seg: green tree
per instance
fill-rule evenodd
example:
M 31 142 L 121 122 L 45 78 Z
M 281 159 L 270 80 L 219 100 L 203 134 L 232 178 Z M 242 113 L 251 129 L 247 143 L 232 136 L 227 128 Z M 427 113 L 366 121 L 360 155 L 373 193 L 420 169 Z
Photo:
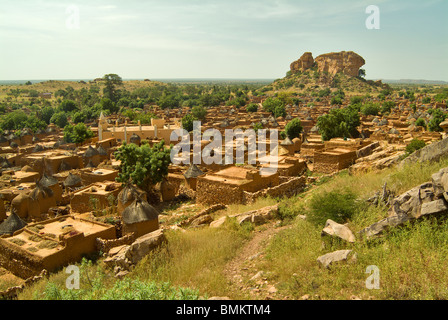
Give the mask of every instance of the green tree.
M 115 113 L 119 111 L 119 107 L 117 105 L 112 99 L 108 98 L 102 98 L 100 101 L 101 109 L 103 110 L 107 110 L 111 114 Z
M 62 111 L 67 112 L 71 112 L 78 109 L 78 108 L 75 101 L 71 100 L 63 100 L 61 104 L 60 105 L 59 110 Z
M 366 76 L 366 72 L 365 69 L 359 69 L 358 76 L 358 77 L 363 78 L 367 77 Z
M 197 120 L 190 112 L 183 117 L 181 121 L 182 127 L 184 129 L 189 132 L 193 131 L 193 122 Z
M 432 119 L 429 121 L 428 126 L 429 131 L 436 132 L 440 132 L 444 130 L 440 127 L 440 123 L 444 121 L 446 118 L 446 114 L 440 109 L 435 109 L 432 113 Z
M 193 116 L 197 119 L 202 121 L 206 119 L 205 118 L 207 114 L 207 109 L 201 106 L 196 106 L 192 108 L 191 112 Z
M 89 128 L 88 129 L 84 123 L 79 123 L 75 125 L 66 125 L 64 128 L 64 140 L 69 143 L 82 143 L 88 139 L 93 137 L 93 133 Z
M 25 127 L 25 125 L 24 125 L 28 119 L 27 115 L 22 111 L 17 110 L 11 113 L 8 113 L 3 119 L 3 120 L 0 125 L 2 130 L 17 130 L 21 129 Z
M 50 121 L 56 125 L 61 128 L 64 128 L 68 123 L 68 121 L 67 116 L 65 112 L 57 112 L 52 116 Z
M 42 119 L 45 123 L 50 124 L 50 121 L 55 112 L 54 108 L 49 106 L 45 107 L 41 110 L 40 115 L 41 121 Z
M 103 77 L 105 81 L 105 87 L 103 90 L 103 95 L 115 103 L 119 101 L 120 95 L 120 91 L 117 87 L 121 86 L 123 83 L 122 78 L 116 74 L 108 74 Z
M 285 132 L 286 134 L 291 140 L 299 137 L 303 130 L 303 128 L 301 124 L 301 120 L 298 118 L 296 118 L 292 120 L 285 126 Z
M 282 106 L 284 107 L 284 103 L 279 99 L 270 97 L 264 101 L 262 105 L 264 110 L 267 112 L 272 112 L 270 113 L 274 114 L 276 108 Z
M 360 124 L 360 119 L 358 111 L 350 106 L 345 108 L 339 109 L 332 109 L 329 113 L 318 118 L 317 125 L 324 141 L 327 141 L 333 138 L 339 137 L 343 138 L 347 138 L 355 135 L 357 126 L 361 125 Z
M 366 115 L 370 115 L 377 116 L 380 110 L 380 105 L 377 103 L 368 102 L 361 106 L 361 110 L 360 108 L 362 114 L 368 116 Z
M 86 114 L 82 112 L 76 112 L 72 117 L 71 119 L 75 124 L 79 123 L 83 123 L 87 118 Z
M 286 110 L 284 105 L 280 105 L 276 107 L 273 113 L 273 114 L 275 118 L 282 117 L 286 117 Z
M 134 144 L 128 144 L 124 143 L 117 151 L 115 154 L 116 159 L 120 161 L 120 171 L 116 180 L 119 182 L 126 183 L 130 181 L 145 190 L 149 191 L 153 186 L 168 176 L 168 168 L 171 162 L 170 155 L 170 149 L 165 147 L 165 143 L 163 139 L 160 143 L 154 144 L 152 148 L 148 144 L 144 144 L 140 147 Z

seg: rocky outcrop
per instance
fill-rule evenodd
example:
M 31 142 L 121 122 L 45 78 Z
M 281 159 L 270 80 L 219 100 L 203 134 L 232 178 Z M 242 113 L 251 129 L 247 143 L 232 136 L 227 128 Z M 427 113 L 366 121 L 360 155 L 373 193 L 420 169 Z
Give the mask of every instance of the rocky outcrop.
M 354 77 L 358 76 L 360 68 L 365 64 L 365 60 L 359 55 L 351 51 L 341 51 L 343 52 L 325 54 L 318 56 L 315 60 L 316 63 L 320 72 L 327 72 L 334 76 L 337 73 L 342 73 Z
M 311 52 L 305 52 L 301 57 L 299 60 L 295 61 L 291 64 L 290 68 L 292 72 L 302 72 L 311 68 L 314 66 L 314 59 Z
M 331 75 L 334 75 L 338 73 L 342 73 L 346 75 L 354 77 L 358 76 L 360 68 L 365 64 L 365 60 L 359 55 L 352 51 L 335 52 L 319 55 L 315 60 L 310 52 L 305 52 L 299 60 L 293 62 L 290 66 L 291 72 L 302 72 L 312 68 L 316 64 L 319 72 L 327 72 Z
M 448 168 L 444 168 L 432 175 L 432 180 L 422 184 L 409 190 L 392 200 L 388 213 L 389 217 L 381 220 L 360 231 L 360 236 L 368 238 L 380 235 L 390 228 L 402 225 L 409 221 L 416 221 L 421 218 L 429 216 L 438 217 L 448 214 Z
M 444 138 L 444 139 L 430 144 L 416 151 L 408 157 L 403 160 L 400 165 L 403 166 L 407 164 L 418 162 L 424 162 L 429 161 L 434 162 L 445 156 L 448 152 L 448 138 Z

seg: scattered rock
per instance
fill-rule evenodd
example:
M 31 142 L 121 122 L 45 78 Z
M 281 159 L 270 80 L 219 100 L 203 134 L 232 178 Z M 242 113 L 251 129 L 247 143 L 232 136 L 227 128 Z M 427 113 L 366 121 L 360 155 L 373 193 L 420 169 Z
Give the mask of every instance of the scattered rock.
M 338 237 L 342 239 L 351 243 L 355 243 L 355 237 L 351 230 L 346 226 L 341 224 L 339 224 L 334 221 L 330 219 L 328 219 L 324 228 L 322 231 L 322 236 L 326 235 Z
M 318 263 L 324 267 L 329 268 L 331 264 L 347 260 L 349 255 L 352 253 L 352 250 L 339 250 L 324 255 L 317 258 Z

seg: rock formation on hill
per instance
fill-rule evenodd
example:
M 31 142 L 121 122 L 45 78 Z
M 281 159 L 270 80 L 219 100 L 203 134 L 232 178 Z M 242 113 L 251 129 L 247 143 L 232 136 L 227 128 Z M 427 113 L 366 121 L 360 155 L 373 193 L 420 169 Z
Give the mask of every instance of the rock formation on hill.
M 344 51 L 335 53 L 334 52 L 321 55 L 313 59 L 312 54 L 309 52 L 304 53 L 300 59 L 292 63 L 290 67 L 292 72 L 302 72 L 313 67 L 316 63 L 319 72 L 327 72 L 332 75 L 338 73 L 342 73 L 354 77 L 358 76 L 359 70 L 365 63 L 365 60 L 359 55 L 351 51 Z
M 302 72 L 313 67 L 314 65 L 314 59 L 311 52 L 305 52 L 301 57 L 299 60 L 293 62 L 290 67 L 293 72 L 299 71 Z

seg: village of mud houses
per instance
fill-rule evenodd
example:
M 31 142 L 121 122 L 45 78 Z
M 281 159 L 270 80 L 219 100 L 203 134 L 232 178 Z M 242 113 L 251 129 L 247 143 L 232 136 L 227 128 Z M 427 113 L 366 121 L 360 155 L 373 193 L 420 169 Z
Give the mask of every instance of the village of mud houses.
M 182 2 L 143 4 L 110 2 L 64 4 L 53 1 L 2 4 L 1 21 L 6 21 L 1 54 L 0 79 L 0 300 L 100 300 L 255 301 L 252 309 L 229 307 L 226 314 L 271 313 L 266 301 L 317 300 L 447 300 L 448 294 L 446 259 L 448 252 L 448 87 L 447 68 L 446 25 L 440 13 L 447 10 L 446 2 L 384 1 L 375 6 L 353 1 L 341 1 L 341 5 L 284 0 L 219 4 L 209 1 L 187 4 Z M 422 15 L 422 33 L 393 25 L 397 21 L 405 25 L 418 13 Z M 185 306 L 176 313 L 206 317 L 212 310 Z

